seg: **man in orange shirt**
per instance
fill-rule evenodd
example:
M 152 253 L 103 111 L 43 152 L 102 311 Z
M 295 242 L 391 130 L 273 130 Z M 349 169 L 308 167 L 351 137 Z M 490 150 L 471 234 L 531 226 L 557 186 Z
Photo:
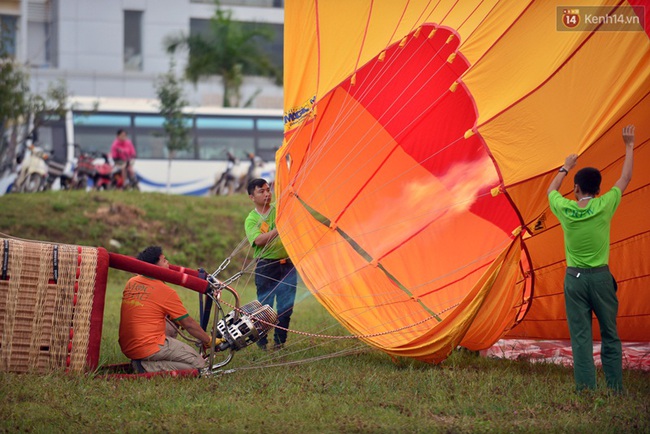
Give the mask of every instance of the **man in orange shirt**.
M 179 324 L 191 335 L 199 340 L 207 347 L 211 342 L 211 338 L 188 313 L 176 292 L 162 281 L 140 275 L 129 279 L 123 293 L 119 334 L 119 342 L 122 352 L 131 359 L 135 370 L 140 373 L 205 368 L 206 360 L 192 347 L 176 339 L 177 330 L 167 322 L 167 318 Z M 137 259 L 162 267 L 170 268 L 160 246 L 149 246 L 137 255 Z

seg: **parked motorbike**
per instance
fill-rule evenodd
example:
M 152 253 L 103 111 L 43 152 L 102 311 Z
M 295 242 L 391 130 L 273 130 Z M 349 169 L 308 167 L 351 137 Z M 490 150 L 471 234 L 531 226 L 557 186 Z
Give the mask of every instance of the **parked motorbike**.
M 136 175 L 130 176 L 130 171 L 131 167 L 134 163 L 133 159 L 125 162 L 123 161 L 116 161 L 113 176 L 112 187 L 118 189 L 126 190 L 130 189 L 139 191 L 139 187 L 138 180 Z M 125 178 L 124 173 L 126 173 L 126 177 Z
M 239 185 L 238 182 L 238 178 L 234 175 L 233 170 L 237 162 L 236 157 L 230 152 L 228 152 L 228 159 L 226 168 L 219 178 L 215 182 L 209 191 L 209 195 L 229 195 L 235 192 Z
M 93 177 L 94 189 L 99 190 L 106 190 L 114 188 L 115 180 L 118 171 L 121 172 L 121 169 L 112 165 L 107 154 L 102 154 L 101 159 L 96 159 L 94 162 L 94 168 L 95 172 Z
M 107 155 L 94 152 L 91 153 L 80 151 L 75 164 L 71 182 L 70 183 L 70 189 L 79 190 L 85 190 L 89 188 L 98 189 L 108 189 L 112 187 L 114 169 Z
M 94 180 L 96 171 L 94 163 L 96 157 L 94 155 L 82 151 L 77 158 L 77 161 L 74 168 L 70 189 L 78 189 L 85 190 L 89 184 L 89 180 Z
M 49 190 L 55 187 L 56 180 L 59 180 L 59 186 L 61 190 L 67 190 L 71 188 L 73 173 L 66 169 L 67 165 L 64 163 L 59 162 L 50 157 L 46 161 L 48 168 L 48 174 L 42 190 Z
M 123 190 L 131 189 L 139 190 L 138 179 L 132 179 L 128 176 L 129 170 L 129 166 L 133 162 L 117 162 L 114 164 L 107 154 L 103 153 L 100 156 L 93 159 L 93 164 L 92 175 L 88 177 L 93 180 L 93 189 L 98 190 L 118 189 Z M 123 175 L 123 165 L 126 164 L 125 170 L 127 174 L 126 179 Z
M 28 148 L 29 152 L 22 162 L 16 179 L 11 189 L 12 192 L 35 192 L 43 190 L 48 174 L 48 167 L 46 162 L 48 155 L 41 147 L 31 144 Z

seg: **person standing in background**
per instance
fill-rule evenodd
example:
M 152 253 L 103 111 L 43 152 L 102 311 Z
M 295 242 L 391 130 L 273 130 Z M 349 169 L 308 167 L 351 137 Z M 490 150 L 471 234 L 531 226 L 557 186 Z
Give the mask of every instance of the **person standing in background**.
M 278 317 L 278 327 L 274 332 L 274 350 L 282 349 L 287 339 L 287 330 L 289 326 L 295 300 L 297 280 L 297 273 L 279 237 L 275 222 L 276 218 L 276 207 L 271 202 L 272 195 L 269 184 L 263 178 L 252 179 L 248 184 L 247 189 L 250 198 L 254 204 L 254 209 L 250 212 L 245 221 L 245 229 L 247 238 L 254 250 L 254 256 L 257 260 L 255 275 L 255 282 L 257 289 L 257 299 L 263 304 L 267 304 L 273 307 L 275 301 Z M 263 336 L 257 343 L 260 349 L 266 350 L 268 341 L 267 336 Z
M 610 247 L 610 234 L 611 220 L 632 177 L 633 167 L 634 125 L 623 128 L 623 140 L 625 144 L 625 159 L 620 177 L 609 191 L 600 196 L 601 173 L 597 168 L 585 167 L 574 175 L 574 187 L 575 201 L 563 197 L 557 190 L 570 170 L 575 167 L 578 156 L 574 154 L 568 156 L 550 185 L 547 192 L 551 211 L 556 215 L 563 229 L 567 267 L 564 284 L 565 304 L 573 355 L 575 384 L 578 391 L 596 388 L 596 376 L 593 355 L 592 328 L 592 311 L 596 316 L 600 326 L 602 345 L 601 358 L 608 388 L 618 392 L 623 391 L 622 376 L 622 347 L 617 331 L 616 318 L 618 310 L 617 284 L 608 267 Z

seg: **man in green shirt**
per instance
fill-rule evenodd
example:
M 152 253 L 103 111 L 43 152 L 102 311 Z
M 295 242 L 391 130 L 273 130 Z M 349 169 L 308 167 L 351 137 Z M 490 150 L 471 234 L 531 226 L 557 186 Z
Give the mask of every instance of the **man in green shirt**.
M 565 302 L 574 363 L 574 376 L 577 390 L 596 389 L 596 379 L 593 355 L 592 328 L 592 311 L 596 316 L 600 327 L 602 344 L 601 359 L 608 387 L 618 392 L 622 391 L 622 349 L 616 326 L 618 303 L 616 295 L 617 285 L 608 268 L 610 245 L 610 230 L 611 220 L 625 190 L 631 180 L 633 168 L 634 125 L 623 128 L 623 138 L 626 150 L 621 176 L 612 188 L 602 196 L 596 197 L 600 192 L 601 175 L 598 169 L 587 167 L 578 171 L 574 178 L 574 192 L 576 201 L 565 198 L 557 191 L 569 171 L 575 167 L 578 155 L 569 155 L 548 188 L 548 197 L 551 211 L 556 215 L 563 229 L 567 268 L 564 284 Z
M 276 208 L 271 202 L 272 195 L 270 187 L 264 179 L 257 178 L 250 181 L 247 188 L 250 197 L 254 204 L 254 208 L 247 217 L 245 221 L 245 229 L 247 238 L 254 250 L 254 256 L 257 260 L 255 279 L 258 300 L 263 304 L 269 304 L 272 308 L 275 302 L 278 315 L 278 325 L 274 333 L 274 349 L 282 349 L 286 341 L 296 293 L 297 277 L 296 271 L 279 237 L 275 222 L 276 216 Z M 265 335 L 257 343 L 262 350 L 266 350 L 268 341 Z

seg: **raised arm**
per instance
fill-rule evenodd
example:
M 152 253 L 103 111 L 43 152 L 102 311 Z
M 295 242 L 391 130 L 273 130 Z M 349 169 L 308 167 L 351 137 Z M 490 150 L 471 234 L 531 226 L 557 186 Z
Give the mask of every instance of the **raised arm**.
M 633 152 L 635 137 L 635 125 L 629 125 L 623 128 L 623 139 L 626 148 L 625 153 L 625 158 L 622 170 L 621 176 L 615 184 L 622 192 L 624 192 L 632 178 L 633 166 Z
M 578 156 L 576 154 L 572 154 L 566 157 L 564 165 L 560 169 L 555 177 L 552 181 L 547 191 L 547 195 L 553 191 L 558 190 L 562 182 L 567 175 L 569 171 L 575 167 L 577 160 Z

